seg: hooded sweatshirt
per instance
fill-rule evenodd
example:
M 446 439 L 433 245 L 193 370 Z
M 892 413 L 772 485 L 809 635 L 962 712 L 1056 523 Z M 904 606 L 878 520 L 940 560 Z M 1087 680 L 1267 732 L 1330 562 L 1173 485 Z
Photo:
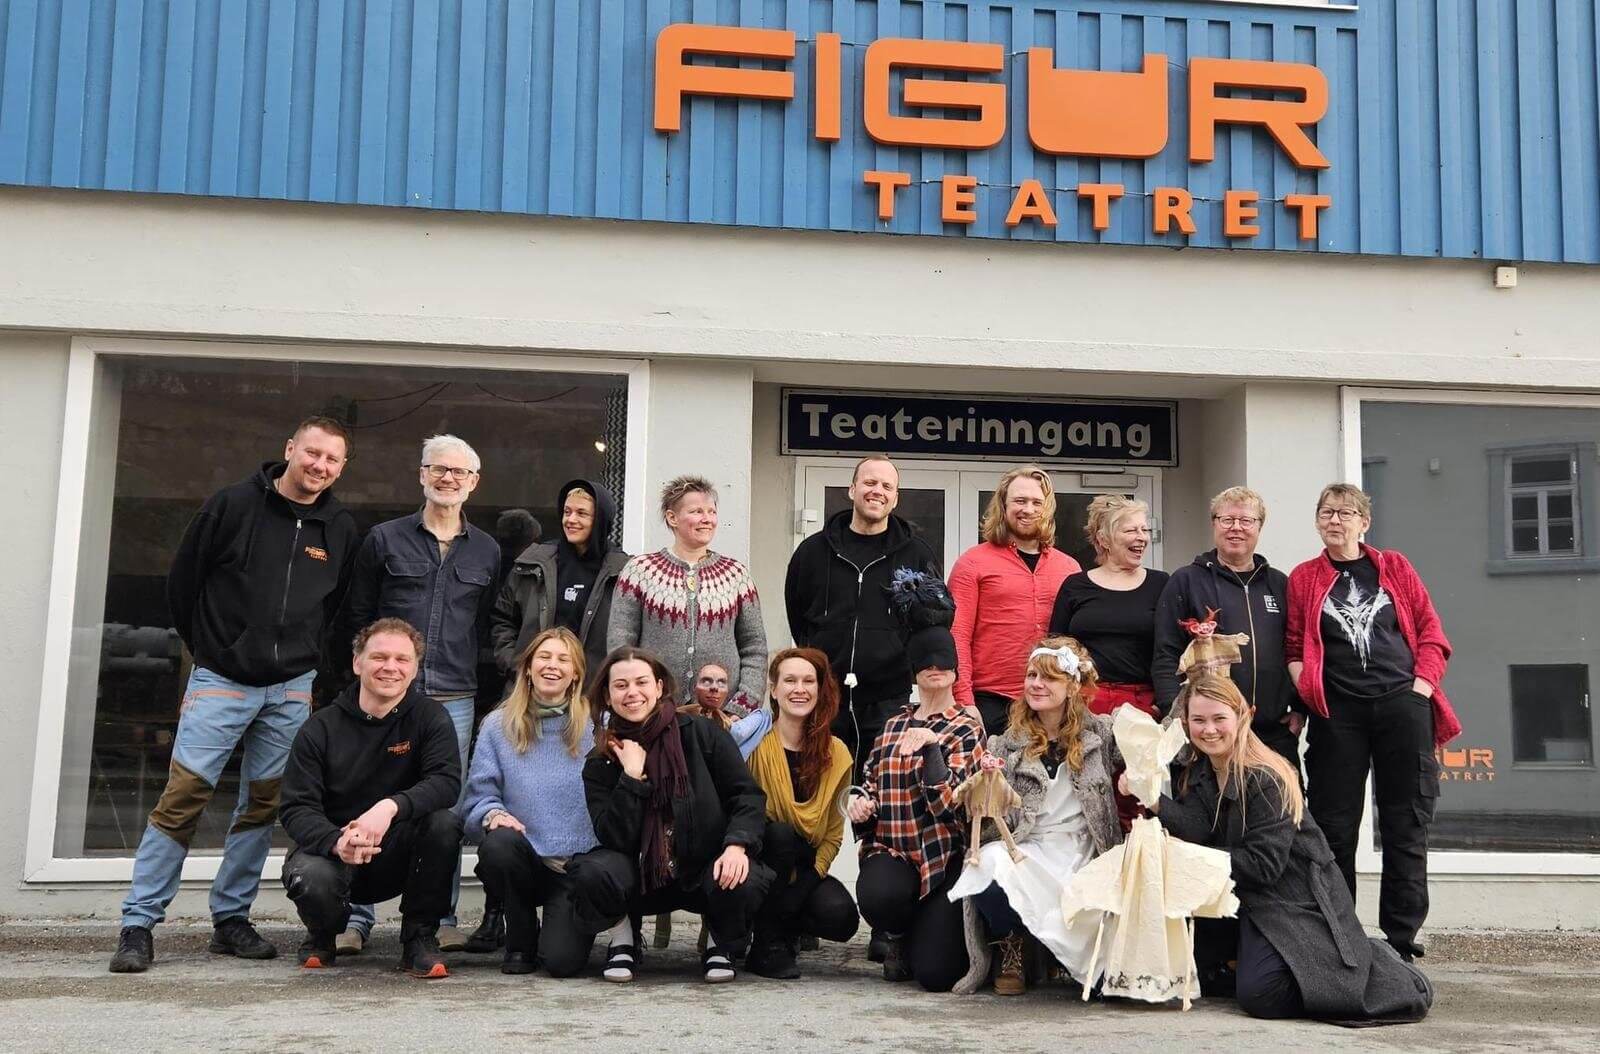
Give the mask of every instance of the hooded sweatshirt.
M 846 509 L 830 517 L 822 529 L 803 540 L 790 558 L 785 583 L 785 603 L 791 634 L 797 646 L 814 647 L 826 653 L 846 704 L 857 707 L 909 698 L 913 675 L 906 654 L 905 632 L 890 606 L 887 589 L 896 570 L 905 568 L 943 577 L 935 552 L 908 521 L 891 514 L 883 537 L 882 556 L 859 566 L 850 554 L 849 531 L 853 510 Z
M 360 537 L 353 517 L 326 489 L 308 508 L 290 503 L 274 487 L 288 465 L 281 461 L 265 463 L 253 477 L 215 493 L 188 525 L 168 574 L 166 590 L 174 627 L 198 665 L 244 685 L 263 686 L 281 683 L 316 668 L 323 653 L 324 637 L 345 593 Z
M 559 489 L 556 507 L 559 511 L 571 490 L 581 489 L 594 497 L 596 507 L 592 532 L 585 553 L 579 554 L 561 534 L 559 541 L 532 544 L 517 557 L 490 614 L 490 632 L 496 664 L 510 681 L 516 658 L 538 633 L 554 625 L 568 625 L 583 643 L 588 671 L 597 669 L 606 652 L 606 637 L 616 579 L 629 555 L 607 542 L 617 515 L 616 502 L 607 488 L 587 479 L 573 479 Z
M 455 728 L 443 706 L 425 696 L 414 682 L 403 700 L 382 718 L 374 718 L 359 707 L 360 684 L 353 684 L 304 723 L 291 745 L 281 787 L 280 818 L 285 831 L 300 849 L 330 857 L 345 825 L 383 798 L 392 798 L 399 807 L 394 823 L 408 820 L 456 805 L 462 778 Z
M 1256 553 L 1253 571 L 1238 573 L 1224 566 L 1214 549 L 1197 555 L 1190 564 L 1175 570 L 1162 594 L 1155 614 L 1155 649 L 1152 668 L 1156 704 L 1162 714 L 1167 713 L 1182 683 L 1177 671 L 1178 660 L 1192 638 L 1179 620 L 1204 617 L 1208 609 L 1219 610 L 1217 633 L 1248 633 L 1250 642 L 1241 646 L 1242 661 L 1231 666 L 1230 676 L 1247 701 L 1257 708 L 1253 724 L 1273 731 L 1292 706 L 1298 706 L 1298 696 L 1289 678 L 1284 657 L 1284 640 L 1288 614 L 1288 590 L 1286 574 L 1270 566 L 1265 558 Z

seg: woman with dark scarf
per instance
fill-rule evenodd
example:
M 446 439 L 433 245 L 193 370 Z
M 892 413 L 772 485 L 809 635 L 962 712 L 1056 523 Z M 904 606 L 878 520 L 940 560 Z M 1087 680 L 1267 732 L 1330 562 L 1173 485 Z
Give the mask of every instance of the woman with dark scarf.
M 706 982 L 715 983 L 734 980 L 734 951 L 747 943 L 752 921 L 774 881 L 774 872 L 758 860 L 766 821 L 766 800 L 731 737 L 714 723 L 678 713 L 672 675 L 658 658 L 637 648 L 623 647 L 607 656 L 591 683 L 590 698 L 595 714 L 609 715 L 583 772 L 587 804 L 601 849 L 596 851 L 598 875 L 578 894 L 591 914 L 615 921 L 683 909 L 703 915 L 710 938 L 701 960 Z M 605 978 L 614 982 L 632 981 L 640 953 L 638 937 L 631 932 L 608 947 Z

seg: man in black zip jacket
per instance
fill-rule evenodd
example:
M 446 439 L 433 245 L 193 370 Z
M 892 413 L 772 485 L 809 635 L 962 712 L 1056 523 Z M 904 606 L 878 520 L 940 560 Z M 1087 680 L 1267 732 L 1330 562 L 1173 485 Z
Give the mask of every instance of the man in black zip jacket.
M 890 608 L 886 590 L 895 572 L 902 568 L 943 576 L 933 549 L 907 521 L 893 514 L 899 499 L 897 467 L 886 457 L 868 457 L 856 465 L 849 491 L 852 508 L 830 517 L 822 530 L 804 539 L 793 553 L 786 575 L 785 600 L 791 635 L 797 645 L 823 650 L 840 685 L 842 705 L 832 729 L 854 756 L 858 773 L 887 719 L 908 703 L 912 682 L 903 629 Z
M 294 740 L 283 779 L 282 824 L 295 845 L 285 861 L 281 879 L 308 932 L 298 957 L 308 970 L 335 965 L 335 939 L 348 923 L 352 902 L 375 903 L 400 895 L 402 970 L 427 979 L 449 976 L 436 939 L 440 919 L 450 907 L 452 878 L 458 868 L 461 822 L 454 810 L 462 780 L 455 727 L 445 708 L 413 685 L 425 645 L 420 633 L 403 620 L 385 617 L 364 628 L 355 639 L 353 666 L 359 680 L 306 722 Z
M 179 714 L 168 781 L 139 844 L 131 887 L 122 907 L 122 928 L 111 972 L 143 972 L 153 960 L 152 930 L 176 894 L 189 845 L 234 748 L 242 745 L 241 790 L 209 900 L 214 926 L 210 952 L 254 959 L 272 958 L 277 952 L 248 922 L 277 813 L 280 780 L 291 741 L 309 714 L 312 680 L 324 652 L 324 637 L 344 594 L 359 539 L 353 517 L 328 493 L 347 463 L 350 437 L 342 424 L 326 417 L 303 420 L 286 445 L 284 461 L 266 463 L 253 477 L 213 494 L 187 528 L 168 576 L 167 593 L 173 624 L 194 662 Z
M 1208 609 L 1218 610 L 1218 633 L 1248 633 L 1251 642 L 1241 647 L 1242 661 L 1231 666 L 1230 676 L 1255 711 L 1252 727 L 1258 738 L 1286 758 L 1299 772 L 1299 733 L 1305 714 L 1284 659 L 1284 634 L 1288 604 L 1287 577 L 1255 552 L 1266 517 L 1265 503 L 1255 491 L 1235 486 L 1218 494 L 1210 504 L 1215 549 L 1198 555 L 1191 564 L 1174 571 L 1157 604 L 1152 674 L 1157 708 L 1165 715 L 1181 685 L 1177 669 L 1179 658 L 1192 638 L 1179 622 L 1191 618 L 1204 618 Z

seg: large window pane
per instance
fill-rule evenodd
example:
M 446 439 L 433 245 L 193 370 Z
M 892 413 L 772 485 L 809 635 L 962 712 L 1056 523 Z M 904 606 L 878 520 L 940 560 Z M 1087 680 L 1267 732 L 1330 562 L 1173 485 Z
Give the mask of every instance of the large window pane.
M 1439 754 L 1444 782 L 1430 841 L 1433 849 L 1600 852 L 1600 775 L 1595 768 L 1588 693 L 1590 671 L 1600 664 L 1600 583 L 1589 564 L 1596 555 L 1580 525 L 1596 521 L 1596 455 L 1593 441 L 1576 443 L 1577 454 L 1526 456 L 1518 450 L 1574 446 L 1574 437 L 1600 437 L 1600 409 L 1389 403 L 1362 403 L 1362 456 L 1384 458 L 1385 473 L 1367 480 L 1374 493 L 1373 545 L 1401 550 L 1413 561 L 1432 596 L 1455 651 L 1444 684 L 1466 731 Z M 1506 552 L 1539 556 L 1527 570 L 1506 571 Z M 1530 486 L 1530 496 L 1511 493 L 1516 485 Z
M 91 464 L 87 482 L 56 846 L 58 855 L 127 855 L 133 851 L 166 778 L 180 699 L 191 661 L 177 640 L 164 597 L 165 574 L 187 523 L 211 492 L 255 473 L 263 461 L 278 459 L 296 421 L 313 412 L 330 413 L 353 424 L 355 450 L 334 491 L 365 531 L 379 521 L 414 512 L 421 502 L 417 473 L 421 441 L 434 433 L 453 432 L 473 444 L 483 461 L 481 482 L 466 508 L 471 522 L 493 533 L 507 510 L 527 509 L 550 536 L 559 530 L 555 496 L 562 482 L 581 475 L 608 484 L 621 502 L 627 378 L 607 375 L 342 365 L 305 362 L 128 358 L 102 359 L 95 400 Z M 237 755 L 222 779 L 193 843 L 196 849 L 220 848 L 238 792 Z M 513 555 L 530 539 L 507 517 L 501 545 Z

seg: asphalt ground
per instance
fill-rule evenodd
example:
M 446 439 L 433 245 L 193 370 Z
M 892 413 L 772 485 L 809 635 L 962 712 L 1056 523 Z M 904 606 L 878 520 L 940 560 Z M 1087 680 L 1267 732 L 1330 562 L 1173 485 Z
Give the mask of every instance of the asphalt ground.
M 301 972 L 292 956 L 300 931 L 286 925 L 262 925 L 283 954 L 271 962 L 246 962 L 210 956 L 205 924 L 168 924 L 156 930 L 157 965 L 145 975 L 111 975 L 105 970 L 117 930 L 108 924 L 0 923 L 0 1051 L 473 1051 L 562 1049 L 576 1051 L 919 1051 L 1060 1052 L 1088 1046 L 1098 1051 L 1318 1050 L 1381 1051 L 1594 1051 L 1600 1047 L 1600 933 L 1431 934 L 1426 966 L 1438 992 L 1432 1014 L 1421 1024 L 1354 1030 L 1308 1022 L 1268 1022 L 1249 1019 L 1231 1001 L 1201 999 L 1190 1011 L 1125 1002 L 1082 1003 L 1075 987 L 1055 983 L 1015 997 L 930 995 L 910 984 L 889 985 L 865 955 L 865 938 L 802 955 L 803 980 L 780 983 L 744 974 L 733 984 L 709 987 L 699 977 L 694 920 L 680 916 L 670 948 L 650 952 L 634 985 L 612 985 L 598 978 L 599 952 L 591 976 L 567 980 L 499 974 L 497 956 L 452 955 L 450 979 L 424 982 L 397 973 L 398 939 L 393 926 L 381 927 L 367 951 L 323 972 Z

